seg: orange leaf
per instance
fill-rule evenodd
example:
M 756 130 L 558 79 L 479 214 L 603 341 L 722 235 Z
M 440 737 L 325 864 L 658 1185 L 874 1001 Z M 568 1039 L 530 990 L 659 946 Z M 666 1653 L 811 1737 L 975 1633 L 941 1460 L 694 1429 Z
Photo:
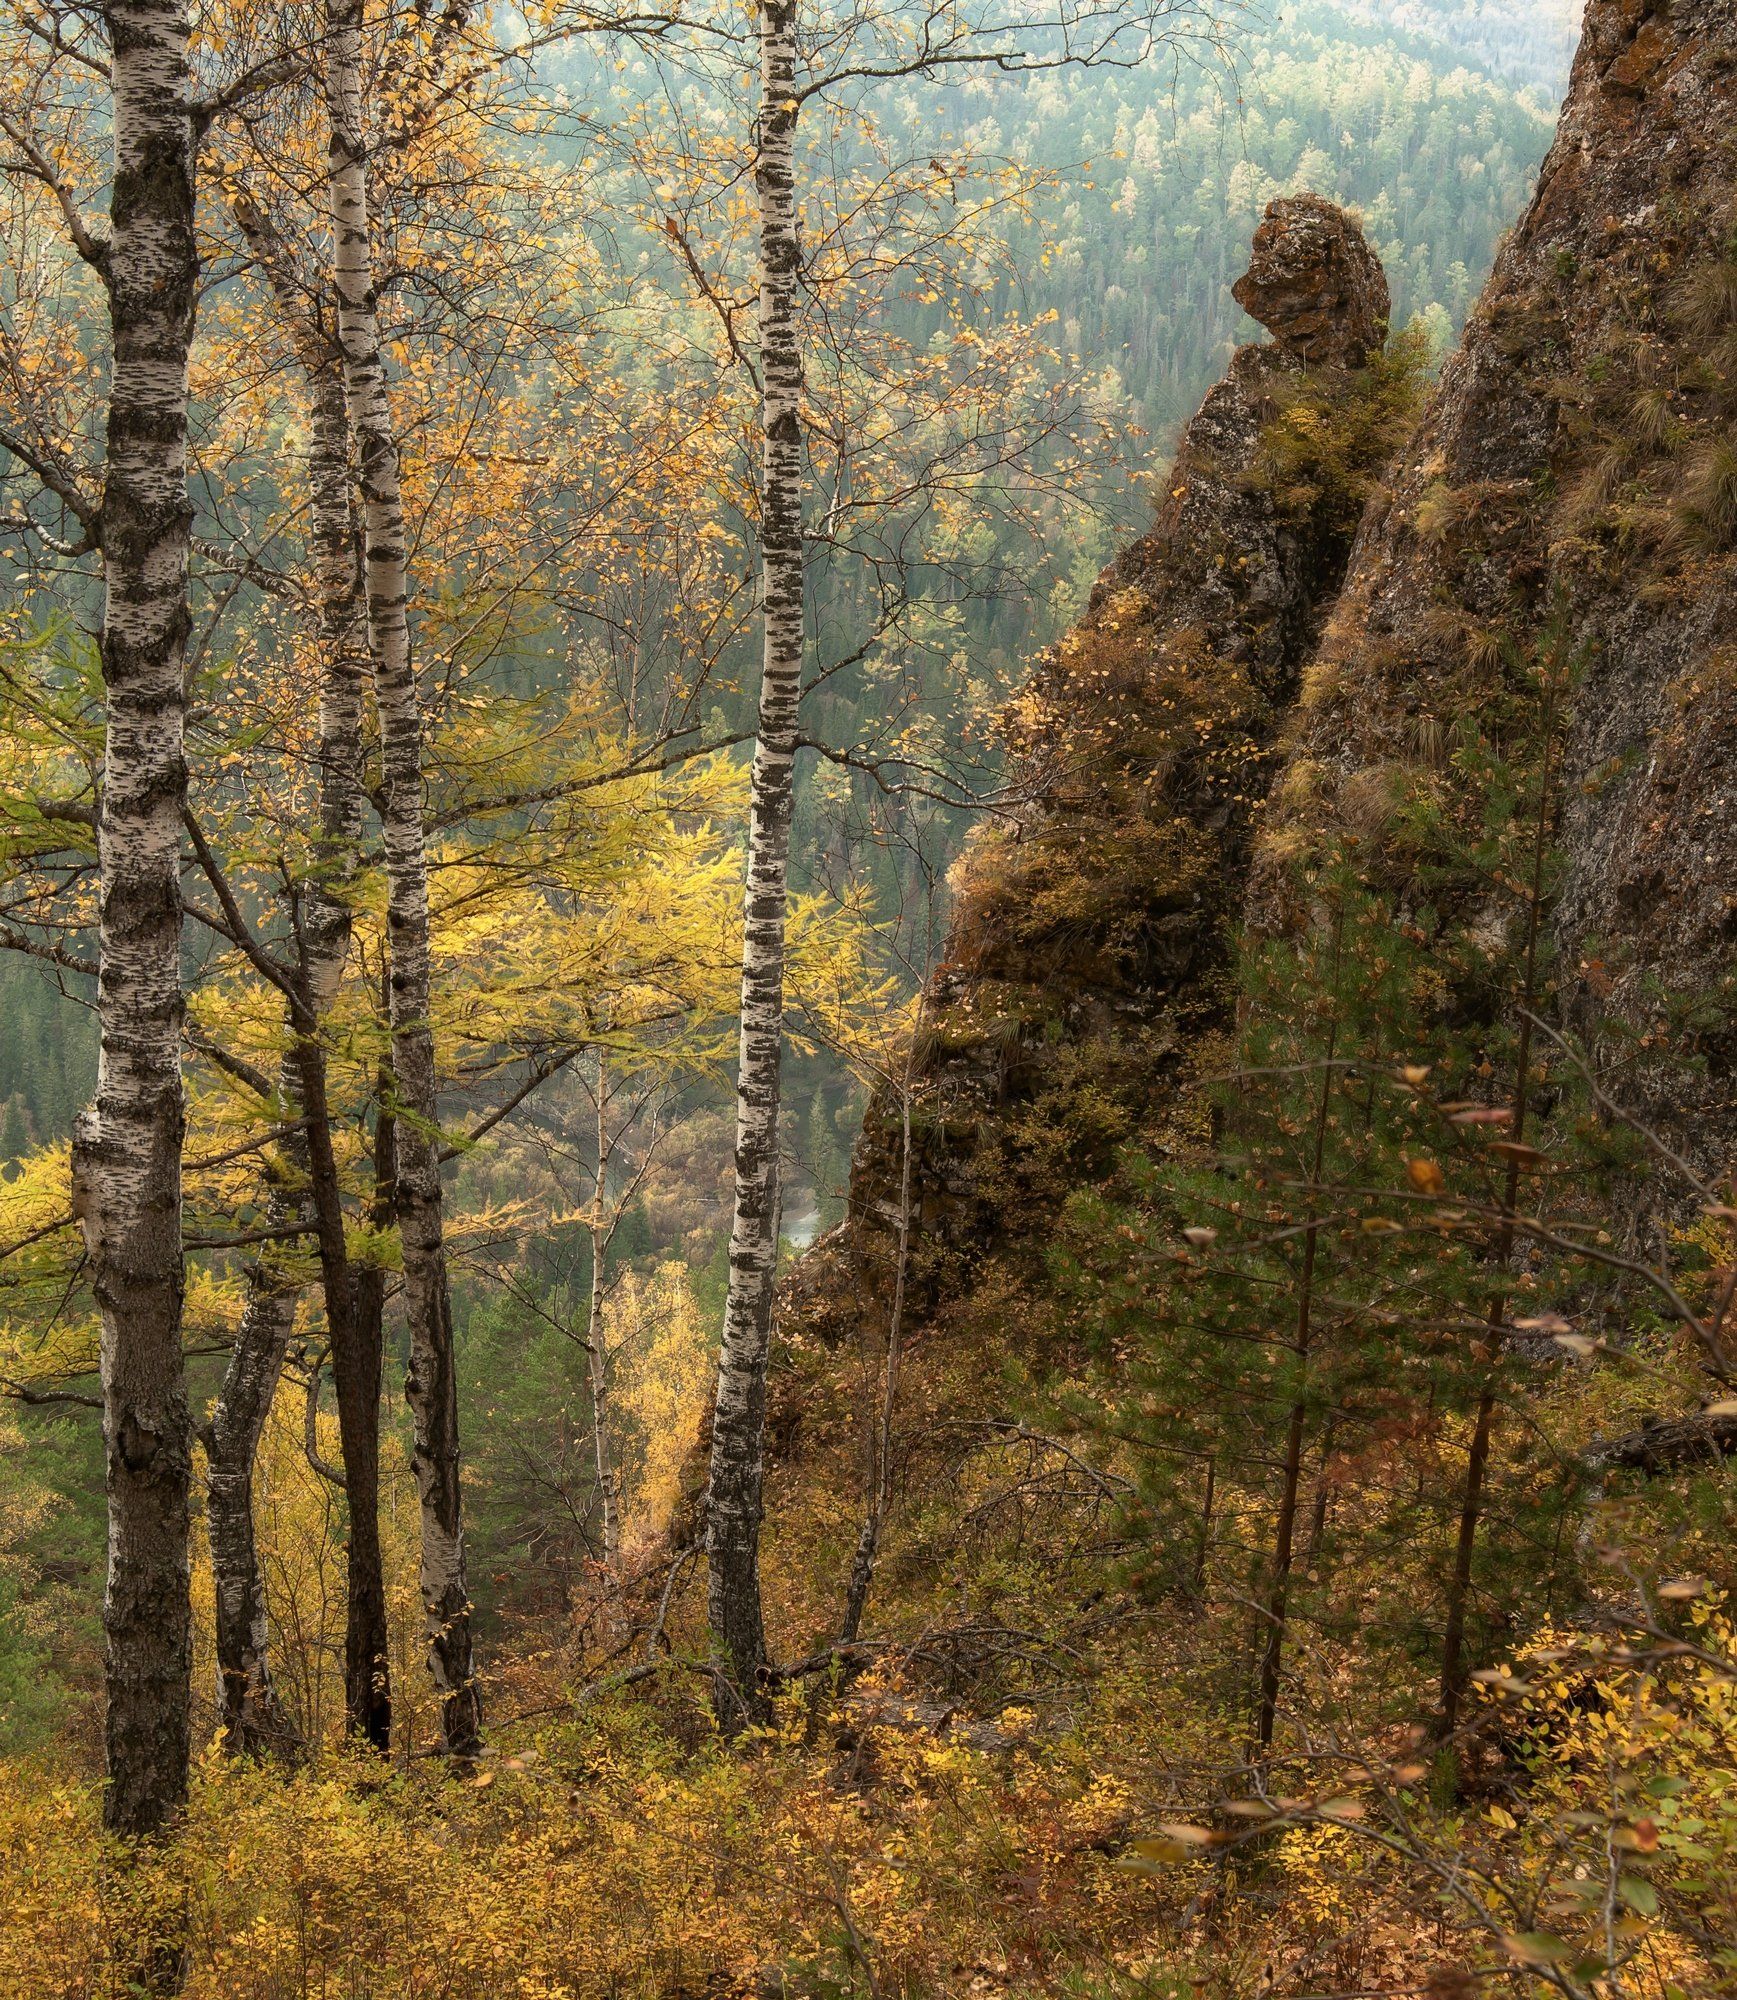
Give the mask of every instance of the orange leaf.
M 1422 1158 L 1406 1160 L 1405 1165 L 1408 1179 L 1415 1190 L 1426 1195 L 1439 1195 L 1445 1191 L 1446 1181 L 1441 1168 L 1433 1161 Z

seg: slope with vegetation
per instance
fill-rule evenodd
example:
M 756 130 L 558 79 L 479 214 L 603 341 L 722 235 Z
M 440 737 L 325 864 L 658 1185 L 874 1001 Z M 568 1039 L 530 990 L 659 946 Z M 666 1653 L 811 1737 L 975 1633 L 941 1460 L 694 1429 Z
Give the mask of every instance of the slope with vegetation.
M 37 1738 L 0 1783 L 0 1990 L 56 2000 L 134 1990 L 281 1996 L 1090 1996 L 1507 1992 L 1579 2000 L 1715 2000 L 1737 1981 L 1737 1686 L 1731 1041 L 1730 414 L 1737 11 L 1729 0 L 1594 0 L 1560 133 L 1532 202 L 1435 390 L 1362 232 L 1327 199 L 1275 201 L 1237 295 L 1276 338 L 1240 351 L 1185 433 L 1153 530 L 1118 559 L 1002 720 L 1011 780 L 957 876 L 957 912 L 908 1038 L 870 948 L 824 913 L 790 983 L 875 1084 L 846 1222 L 788 1274 L 776 1326 L 764 1558 L 764 1719 L 739 1733 L 699 1583 L 705 1533 L 687 1281 L 655 1270 L 640 1213 L 707 1232 L 632 1135 L 639 1083 L 707 1058 L 734 947 L 714 913 L 741 787 L 727 767 L 618 776 L 619 740 L 563 714 L 548 769 L 541 704 L 518 711 L 479 673 L 436 718 L 445 1042 L 488 1119 L 562 1054 L 591 1090 L 586 1128 L 551 1094 L 493 1148 L 464 1143 L 454 1239 L 502 1288 L 466 1360 L 502 1408 L 466 1490 L 503 1570 L 534 1545 L 561 1546 L 486 1678 L 485 1746 L 462 1761 L 427 1757 L 432 1685 L 417 1669 L 417 1500 L 399 1434 L 376 1438 L 395 1756 L 341 1747 L 345 1495 L 309 1327 L 259 1445 L 251 1489 L 279 1697 L 296 1718 L 300 1760 L 208 1752 L 168 1839 L 105 1840 L 87 1748 L 34 1703 L 67 1580 L 53 1533 L 77 1468 L 9 1428 L 0 1616 L 14 1633 L 0 1700 Z M 385 893 L 374 883 L 354 914 L 364 962 L 329 1027 L 353 1260 L 391 1281 L 389 1028 L 378 996 Z M 201 1033 L 246 1032 L 200 1089 L 199 1219 L 263 1213 L 261 1111 L 223 1095 L 285 1049 L 280 993 L 218 953 L 192 991 Z M 276 790 L 258 785 L 215 821 L 249 894 L 219 916 L 239 939 L 272 908 Z M 24 1271 L 60 1389 L 89 1367 L 74 1259 L 45 1254 Z M 25 686 L 75 778 L 92 737 L 85 683 L 68 667 Z M 62 1209 L 53 1158 L 32 1153 L 7 1185 L 20 1225 Z M 190 1329 L 232 1321 L 240 1283 L 222 1262 L 195 1270 Z M 17 831 L 31 859 L 88 866 L 71 818 Z M 599 1490 L 652 1530 L 583 1554 Z M 203 1561 L 192 1605 L 199 1682 L 212 1685 L 217 1611 Z M 607 1466 L 593 1363 L 615 1356 L 621 1421 Z M 663 495 L 653 479 L 608 519 L 629 551 Z M 553 1217 L 516 1259 L 527 1198 Z
M 858 1155 L 853 1219 L 800 1290 L 786 1406 L 789 1587 L 818 1622 L 809 1577 L 843 1563 L 854 1481 L 834 1455 L 857 1428 L 839 1356 L 858 1351 L 867 1408 L 897 1368 L 905 1418 L 884 1444 L 901 1481 L 876 1580 L 906 1673 L 942 1700 L 1097 1701 L 1130 1656 L 1165 1683 L 1151 1704 L 1144 1831 L 1126 1858 L 1167 1881 L 1212 1978 L 1283 1937 L 1284 1977 L 1310 1989 L 1532 1975 L 1561 1991 L 1724 1991 L 1732 1972 L 1730 1650 L 1732 1221 L 1727 1099 L 1729 735 L 1720 693 L 1732 545 L 1723 512 L 1733 20 L 1729 8 L 1593 7 L 1557 149 L 1414 439 L 1373 494 L 1344 589 L 1307 664 L 1257 838 L 1173 879 L 1236 968 L 1226 997 L 1126 951 L 1174 877 L 1116 865 L 1152 797 L 1174 836 L 1222 830 L 1162 728 L 1170 710 L 1136 701 L 1107 745 L 1088 700 L 1053 703 L 1050 734 L 1082 756 L 1104 810 L 1053 786 L 1030 823 L 974 849 L 945 965 L 929 991 L 908 1093 L 880 1092 Z M 1181 1043 L 1197 1080 L 1141 1064 L 1141 1011 L 1182 996 L 1218 1035 Z M 1124 640 L 1111 574 L 1070 648 L 1062 688 L 1112 676 Z M 1119 1005 L 1077 1005 L 1122 953 Z M 1280 412 L 1262 442 L 1291 458 L 1299 426 Z M 1222 653 L 1188 685 L 1201 703 L 1236 660 Z M 1447 1907 L 1459 1941 L 1427 1944 L 1424 1912 Z M 825 1464 L 842 1467 L 831 1510 L 810 1498 Z M 1008 941 L 1045 940 L 1009 982 Z
M 1177 1096 L 1176 1079 L 1217 1061 L 1236 1008 L 1228 937 L 1283 718 L 1341 585 L 1363 504 L 1415 417 L 1425 362 L 1414 334 L 1387 341 L 1390 302 L 1384 275 L 1356 224 L 1327 202 L 1308 196 L 1276 202 L 1256 238 L 1256 261 L 1237 294 L 1279 337 L 1241 350 L 1184 434 L 1153 529 L 1098 579 L 1086 616 L 1044 661 L 1003 721 L 1019 770 L 1020 807 L 989 826 L 959 865 L 946 961 L 931 989 L 903 1087 L 871 1104 L 852 1179 L 855 1210 L 892 1224 L 906 1179 L 907 1231 L 963 1249 L 1051 1209 L 1081 1174 L 1103 1173 L 1136 1122 Z M 906 1149 L 905 1099 L 916 1099 L 917 1130 Z

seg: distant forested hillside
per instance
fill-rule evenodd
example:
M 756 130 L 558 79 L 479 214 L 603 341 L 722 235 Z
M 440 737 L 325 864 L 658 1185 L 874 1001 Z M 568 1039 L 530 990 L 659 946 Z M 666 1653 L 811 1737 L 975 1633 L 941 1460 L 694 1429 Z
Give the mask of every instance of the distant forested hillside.
M 1059 167 L 1081 162 L 1075 191 L 1052 220 L 1058 253 L 1035 277 L 1034 297 L 1060 312 L 1070 348 L 1104 360 L 1153 432 L 1167 434 L 1193 411 L 1233 341 L 1257 336 L 1228 294 L 1264 206 L 1277 193 L 1311 189 L 1360 212 L 1390 275 L 1397 323 L 1424 315 L 1439 351 L 1459 328 L 1505 230 L 1521 211 L 1550 136 L 1569 48 L 1561 2 L 1537 8 L 1413 0 L 1414 4 L 1353 9 L 1304 0 L 1240 43 L 1241 108 L 1226 103 L 1222 78 L 1196 71 L 1102 72 L 1083 90 L 1077 80 L 1045 79 L 1003 91 L 994 113 L 1009 152 Z M 1482 65 L 1497 61 L 1551 89 L 1520 88 Z
M 1390 277 L 1396 326 L 1421 318 L 1437 359 L 1453 343 L 1506 230 L 1523 209 L 1550 136 L 1567 62 L 1560 0 L 1543 9 L 1421 3 L 1393 16 L 1320 0 L 1296 0 L 1240 25 L 1227 69 L 1161 62 L 1130 70 L 977 81 L 953 91 L 913 88 L 885 111 L 885 127 L 913 148 L 963 146 L 1048 169 L 1053 191 L 1017 238 L 1019 279 L 998 281 L 993 307 L 1051 314 L 1071 373 L 1092 380 L 1099 409 L 1142 432 L 1135 463 L 1162 473 L 1180 428 L 1221 373 L 1234 344 L 1261 336 L 1229 294 L 1265 206 L 1277 193 L 1316 191 L 1359 213 Z M 986 685 L 1014 683 L 1075 612 L 1097 570 L 1148 509 L 1144 482 L 1107 460 L 1097 530 L 1073 530 L 1064 585 L 1055 589 L 1028 552 L 1010 552 L 1005 563 L 1027 586 L 963 609 L 972 672 Z M 1480 48 L 1548 80 L 1520 85 L 1479 59 Z M 840 685 L 827 696 L 842 711 L 857 693 Z M 842 712 L 828 723 L 850 733 Z
M 1474 58 L 1518 83 L 1538 85 L 1559 95 L 1577 42 L 1584 9 L 1583 0 L 1435 0 L 1344 0 L 1346 11 L 1397 32 L 1409 29 L 1438 40 L 1463 58 Z
M 78 1106 L 87 1098 L 94 1083 L 96 1035 L 92 1016 L 65 997 L 53 971 L 11 956 L 0 960 L 0 1164 L 17 1158 L 31 1144 L 68 1133 Z

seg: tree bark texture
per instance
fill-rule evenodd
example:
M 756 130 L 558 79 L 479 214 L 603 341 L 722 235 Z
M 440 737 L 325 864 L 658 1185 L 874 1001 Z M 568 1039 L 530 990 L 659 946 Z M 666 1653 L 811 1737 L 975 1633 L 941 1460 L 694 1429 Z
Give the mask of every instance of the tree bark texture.
M 397 1206 L 412 1357 L 406 1387 L 415 1435 L 413 1462 L 421 1508 L 421 1582 L 431 1670 L 441 1702 L 443 1746 L 453 1754 L 470 1754 L 480 1743 L 481 1712 L 474 1672 L 460 1485 L 460 1462 L 450 1294 L 444 1248 L 436 1076 L 431 1018 L 428 876 L 422 790 L 422 712 L 408 625 L 408 558 L 399 464 L 377 322 L 362 81 L 362 10 L 358 0 L 329 0 L 325 44 L 337 320 L 348 410 L 360 462 L 366 606 L 381 738 L 383 841 L 387 864 L 391 1023 L 397 1119 Z
M 226 1748 L 239 1755 L 294 1754 L 301 1748 L 298 1731 L 278 1697 L 270 1676 L 268 1608 L 258 1557 L 253 1508 L 253 1478 L 259 1443 L 272 1405 L 297 1312 L 301 1283 L 264 1257 L 249 1272 L 243 1314 L 224 1379 L 203 1437 L 207 1463 L 206 1515 L 213 1574 L 218 1710 Z M 280 1180 L 274 1185 L 265 1213 L 274 1228 L 292 1220 L 302 1203 Z
M 154 1834 L 184 1802 L 189 1761 L 190 1625 L 188 1553 L 191 1428 L 182 1354 L 181 1162 L 183 1143 L 180 840 L 187 785 L 183 743 L 191 517 L 186 472 L 188 368 L 198 273 L 186 5 L 170 0 L 133 0 L 103 7 L 112 53 L 114 173 L 106 275 L 113 345 L 101 533 L 106 588 L 100 651 L 108 706 L 99 822 L 100 1054 L 95 1102 L 79 1119 L 73 1150 L 74 1192 L 100 1317 L 108 1521 L 105 1630 L 107 1826 L 124 1835 Z
M 391 1699 L 387 1614 L 379 1526 L 380 1453 L 379 1420 L 384 1347 L 383 1330 L 385 1271 L 378 1263 L 351 1266 L 343 1249 L 342 1215 L 335 1201 L 319 1206 L 319 1231 L 348 1517 L 345 1671 L 347 1729 L 383 1755 L 390 1747 Z M 377 1230 L 390 1222 L 396 1161 L 395 1124 L 386 1102 L 391 1078 L 382 1074 L 374 1142 L 375 1189 L 369 1220 Z M 307 1093 L 312 1099 L 323 1086 L 323 1056 L 316 1043 L 308 1042 Z M 331 1152 L 329 1118 L 309 1121 L 315 1154 Z M 325 1186 L 338 1187 L 334 1162 L 328 1176 L 317 1171 L 312 1184 L 318 1202 Z
M 762 435 L 761 537 L 764 640 L 757 743 L 753 766 L 744 915 L 734 1213 L 711 1454 L 708 1509 L 709 1617 L 719 1672 L 720 1718 L 728 1728 L 762 1709 L 766 1654 L 759 1572 L 767 1369 L 780 1217 L 779 1121 L 789 852 L 804 628 L 802 362 L 796 311 L 802 257 L 794 183 L 794 141 L 798 115 L 794 0 L 772 0 L 760 9 L 761 97 L 755 181 L 759 214 Z
M 308 466 L 310 542 L 320 647 L 319 826 L 312 872 L 301 888 L 299 989 L 288 1009 L 293 1048 L 284 1065 L 283 1104 L 306 1127 L 289 1148 L 300 1196 L 289 1200 L 280 1179 L 272 1201 L 277 1220 L 301 1219 L 317 1236 L 351 1514 L 346 1641 L 346 1716 L 349 1729 L 383 1750 L 389 1739 L 390 1705 L 384 1586 L 377 1529 L 379 1353 L 358 1313 L 330 1132 L 322 1027 L 342 983 L 351 941 L 350 903 L 364 828 L 364 706 L 369 669 L 358 526 L 350 472 L 350 435 L 341 354 L 298 281 L 282 238 L 267 215 L 243 194 L 233 204 L 235 217 L 275 297 L 309 388 L 311 414 Z M 294 1732 L 270 1688 L 263 1586 L 258 1573 L 251 1509 L 253 1465 L 294 1322 L 297 1291 L 261 1261 L 251 1276 L 247 1309 L 207 1436 L 211 1467 L 210 1518 L 216 1588 L 219 1697 L 230 1746 L 243 1751 L 294 1747 Z

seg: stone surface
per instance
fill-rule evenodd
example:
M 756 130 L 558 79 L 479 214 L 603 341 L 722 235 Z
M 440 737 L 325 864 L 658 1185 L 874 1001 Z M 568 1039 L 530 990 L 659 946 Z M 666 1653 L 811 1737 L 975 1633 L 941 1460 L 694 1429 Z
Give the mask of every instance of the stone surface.
M 1384 270 L 1356 222 L 1337 206 L 1311 194 L 1272 201 L 1255 235 L 1249 271 L 1231 288 L 1239 305 L 1271 332 L 1280 346 L 1310 366 L 1358 366 L 1386 341 L 1390 312 L 1390 293 Z
M 1533 648 L 1554 614 L 1564 621 L 1582 671 L 1562 785 L 1564 876 L 1556 907 L 1561 1016 L 1594 1053 L 1626 1105 L 1663 1125 L 1708 1175 L 1725 1175 L 1737 1158 L 1737 1026 L 1732 1009 L 1737 910 L 1737 562 L 1729 533 L 1704 532 L 1683 503 L 1731 447 L 1737 311 L 1686 303 L 1718 263 L 1737 264 L 1737 0 L 1593 0 L 1561 123 L 1532 204 L 1509 239 L 1415 440 L 1365 523 L 1343 597 L 1312 670 L 1296 743 L 1291 833 L 1358 825 L 1358 796 L 1375 770 L 1418 792 L 1441 782 L 1420 768 L 1416 745 L 1502 697 L 1503 647 Z M 1250 912 L 1263 927 L 1297 922 L 1277 867 L 1258 879 Z M 1408 858 L 1398 840 L 1371 858 L 1404 907 L 1411 890 Z M 1693 1020 L 1667 1021 L 1663 992 L 1695 1000 Z
M 912 1273 L 920 1299 L 933 1272 L 985 1242 L 1037 1200 L 1040 1179 L 1101 1167 L 1137 1110 L 1148 1131 L 1230 1019 L 1227 966 L 1255 816 L 1274 769 L 1277 735 L 1350 557 L 1350 528 L 1278 493 L 1260 464 L 1264 432 L 1305 366 L 1296 347 L 1265 343 L 1240 349 L 1184 434 L 1154 527 L 1103 572 L 1080 623 L 1037 667 L 1006 723 L 1012 764 L 1029 792 L 1024 809 L 981 834 L 960 866 L 945 959 L 929 986 L 919 1033 Z M 1355 222 L 1327 202 L 1276 203 L 1262 268 L 1314 270 L 1312 345 L 1331 360 L 1361 359 L 1385 315 L 1386 283 Z M 852 1166 L 852 1235 L 859 1261 L 885 1258 L 898 1213 L 904 1123 L 892 1093 L 871 1102 Z M 1101 1156 L 1063 1158 L 1045 1106 L 1092 1097 Z M 1349 317 L 1335 336 L 1327 323 L 1339 297 Z M 1365 378 L 1335 375 L 1349 394 L 1367 393 Z

